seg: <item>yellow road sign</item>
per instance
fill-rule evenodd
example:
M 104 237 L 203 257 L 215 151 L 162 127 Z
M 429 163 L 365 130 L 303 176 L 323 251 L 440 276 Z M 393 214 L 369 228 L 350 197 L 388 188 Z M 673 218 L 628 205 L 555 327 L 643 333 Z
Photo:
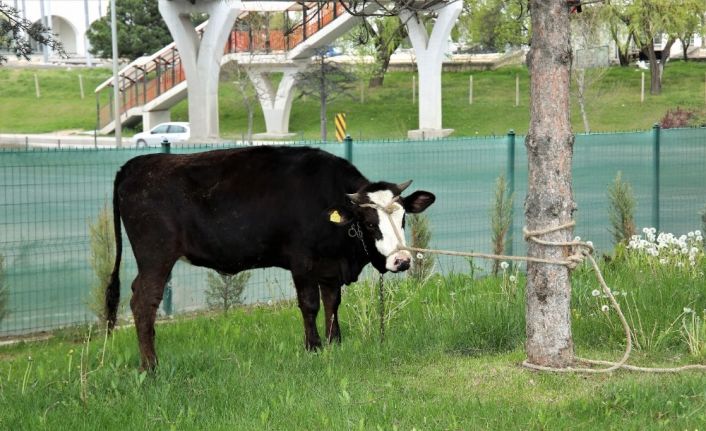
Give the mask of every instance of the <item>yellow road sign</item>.
M 343 142 L 346 135 L 346 113 L 336 113 L 335 118 L 336 138 L 338 142 Z

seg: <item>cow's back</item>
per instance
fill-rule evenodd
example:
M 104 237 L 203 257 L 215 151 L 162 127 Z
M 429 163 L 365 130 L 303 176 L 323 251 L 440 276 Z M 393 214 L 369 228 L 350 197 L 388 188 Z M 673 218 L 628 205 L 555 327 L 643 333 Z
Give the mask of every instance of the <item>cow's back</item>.
M 353 193 L 367 181 L 354 166 L 342 159 L 316 149 L 289 147 L 250 147 L 241 149 L 220 150 L 184 155 L 156 154 L 137 157 L 124 165 L 117 177 L 120 210 L 127 233 L 134 247 L 148 241 L 156 252 L 164 250 L 180 254 L 196 265 L 206 266 L 226 272 L 235 272 L 247 268 L 277 266 L 291 269 L 292 265 L 308 265 L 320 257 L 335 258 L 348 252 L 350 240 L 343 229 L 328 222 L 328 208 L 346 205 L 345 193 Z

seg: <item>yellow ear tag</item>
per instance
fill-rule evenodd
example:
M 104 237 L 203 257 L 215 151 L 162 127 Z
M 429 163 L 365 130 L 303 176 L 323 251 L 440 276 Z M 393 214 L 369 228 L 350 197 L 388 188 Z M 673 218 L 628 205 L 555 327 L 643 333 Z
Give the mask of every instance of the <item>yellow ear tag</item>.
M 339 224 L 341 223 L 342 219 L 341 215 L 339 214 L 337 210 L 333 210 L 330 214 L 330 221 L 334 223 Z

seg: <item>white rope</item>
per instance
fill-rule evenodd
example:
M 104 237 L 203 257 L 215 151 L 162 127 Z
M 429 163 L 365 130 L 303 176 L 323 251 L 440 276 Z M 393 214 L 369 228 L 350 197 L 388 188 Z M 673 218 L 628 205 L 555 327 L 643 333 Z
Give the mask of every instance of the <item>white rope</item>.
M 569 269 L 573 269 L 587 258 L 591 264 L 597 279 L 604 293 L 607 297 L 618 316 L 625 332 L 626 342 L 625 350 L 621 359 L 617 362 L 589 359 L 577 357 L 574 360 L 593 365 L 603 365 L 608 367 L 602 368 L 570 367 L 560 368 L 544 366 L 531 363 L 527 360 L 523 361 L 522 365 L 527 368 L 535 370 L 563 373 L 608 373 L 619 369 L 655 373 L 673 373 L 692 370 L 699 370 L 706 371 L 706 365 L 694 364 L 675 367 L 640 367 L 627 364 L 632 350 L 632 337 L 629 325 L 618 303 L 608 287 L 597 263 L 592 255 L 594 249 L 592 245 L 583 241 L 551 241 L 543 240 L 536 237 L 575 226 L 575 222 L 573 220 L 558 226 L 532 231 L 523 228 L 524 239 L 541 245 L 552 246 L 572 247 L 573 254 L 569 256 L 564 260 L 539 258 L 527 256 L 510 256 L 470 252 L 466 252 L 410 247 L 404 245 L 398 246 L 398 250 L 455 256 L 472 257 L 497 260 L 504 260 L 523 261 L 567 266 Z M 385 207 L 373 204 L 364 204 L 360 206 L 372 207 L 381 210 L 388 215 L 399 244 L 404 244 L 404 238 L 392 219 L 391 215 L 395 209 L 392 204 Z

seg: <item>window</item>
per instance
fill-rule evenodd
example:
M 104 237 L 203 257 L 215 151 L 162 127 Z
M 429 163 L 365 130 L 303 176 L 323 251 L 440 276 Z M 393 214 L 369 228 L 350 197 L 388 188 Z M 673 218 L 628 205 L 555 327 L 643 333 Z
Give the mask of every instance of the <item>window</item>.
M 182 126 L 175 125 L 171 125 L 169 128 L 169 132 L 167 133 L 185 133 L 186 131 L 186 129 Z
M 153 134 L 156 134 L 167 133 L 168 125 L 160 125 L 151 130 L 152 135 Z

